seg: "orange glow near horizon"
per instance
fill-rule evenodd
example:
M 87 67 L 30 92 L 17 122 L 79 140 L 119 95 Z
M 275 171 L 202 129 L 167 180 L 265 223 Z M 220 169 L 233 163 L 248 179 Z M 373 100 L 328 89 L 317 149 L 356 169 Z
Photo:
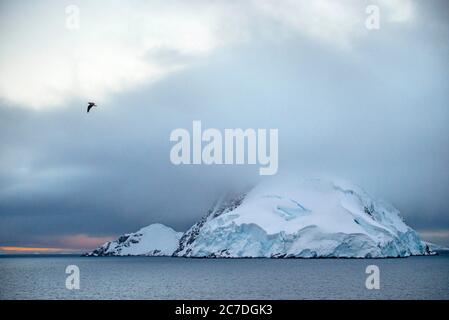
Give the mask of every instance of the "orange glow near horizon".
M 115 239 L 117 237 L 111 236 L 96 237 L 84 234 L 78 234 L 74 235 L 68 235 L 52 237 L 43 237 L 43 240 L 48 243 L 54 243 L 56 247 L 40 247 L 31 245 L 29 246 L 0 246 L 0 252 L 7 253 L 61 253 L 80 252 L 89 251 L 103 244 L 108 241 Z
M 28 247 L 8 246 L 0 246 L 0 251 L 13 252 L 25 252 L 23 253 L 30 252 L 55 252 L 70 251 L 70 249 L 56 248 L 50 248 Z
M 73 235 L 68 235 L 44 237 L 40 238 L 41 242 L 50 244 L 53 243 L 55 247 L 45 247 L 41 247 L 31 244 L 28 246 L 0 246 L 0 252 L 7 253 L 69 253 L 89 251 L 103 244 L 116 238 L 115 236 L 92 236 L 85 234 L 77 234 Z

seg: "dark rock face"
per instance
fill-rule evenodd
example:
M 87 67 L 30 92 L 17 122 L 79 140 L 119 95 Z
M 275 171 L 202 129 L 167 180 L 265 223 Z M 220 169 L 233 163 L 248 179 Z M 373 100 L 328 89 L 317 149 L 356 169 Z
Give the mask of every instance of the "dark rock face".
M 218 200 L 208 211 L 205 216 L 202 217 L 200 221 L 196 223 L 187 231 L 184 234 L 181 238 L 177 250 L 173 254 L 173 256 L 182 256 L 190 252 L 189 246 L 194 242 L 201 230 L 203 226 L 206 222 L 219 216 L 225 213 L 232 211 L 240 206 L 246 195 L 245 193 L 236 196 L 231 195 L 227 195 L 221 199 Z

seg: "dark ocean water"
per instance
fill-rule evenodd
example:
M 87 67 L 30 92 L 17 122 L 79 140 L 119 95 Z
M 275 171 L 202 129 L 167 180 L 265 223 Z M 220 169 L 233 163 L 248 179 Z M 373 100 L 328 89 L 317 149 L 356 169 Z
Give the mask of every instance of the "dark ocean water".
M 371 259 L 367 260 L 345 259 L 217 259 L 194 259 L 151 257 L 99 257 L 59 256 L 0 256 L 0 299 L 7 299 L 449 299 L 449 255 L 395 259 Z M 368 265 L 377 265 L 380 269 L 380 290 L 369 290 L 364 286 L 367 275 L 364 271 Z M 68 265 L 78 265 L 80 272 L 80 290 L 68 290 L 65 285 L 67 275 L 64 271 Z

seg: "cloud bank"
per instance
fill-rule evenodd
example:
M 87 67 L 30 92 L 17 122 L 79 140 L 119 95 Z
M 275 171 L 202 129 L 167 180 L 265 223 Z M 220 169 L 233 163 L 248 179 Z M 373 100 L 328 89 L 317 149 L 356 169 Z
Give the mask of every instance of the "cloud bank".
M 197 60 L 208 56 L 220 48 L 232 46 L 237 43 L 250 42 L 262 29 L 265 37 L 283 38 L 298 34 L 320 41 L 337 48 L 349 50 L 357 39 L 367 35 L 364 25 L 366 4 L 362 1 L 289 0 L 283 1 L 264 0 L 243 2 L 171 1 L 135 1 L 128 3 L 117 1 L 99 2 L 79 1 L 72 4 L 61 2 L 43 1 L 36 3 L 8 3 L 0 14 L 2 25 L 0 36 L 7 45 L 0 50 L 0 98 L 15 105 L 37 109 L 61 107 L 73 99 L 94 100 L 103 104 L 115 94 L 153 83 L 175 72 L 193 66 Z M 380 1 L 382 18 L 388 23 L 408 23 L 413 17 L 413 5 L 410 0 L 396 1 Z M 271 27 L 260 28 L 260 24 Z M 77 10 L 71 10 L 74 5 Z

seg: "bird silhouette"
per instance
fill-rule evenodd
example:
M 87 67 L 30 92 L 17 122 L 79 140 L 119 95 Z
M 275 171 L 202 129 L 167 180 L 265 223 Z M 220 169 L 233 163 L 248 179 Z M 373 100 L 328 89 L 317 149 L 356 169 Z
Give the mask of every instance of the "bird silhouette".
M 92 107 L 97 107 L 97 105 L 93 102 L 88 102 L 87 111 L 88 114 L 90 110 Z

